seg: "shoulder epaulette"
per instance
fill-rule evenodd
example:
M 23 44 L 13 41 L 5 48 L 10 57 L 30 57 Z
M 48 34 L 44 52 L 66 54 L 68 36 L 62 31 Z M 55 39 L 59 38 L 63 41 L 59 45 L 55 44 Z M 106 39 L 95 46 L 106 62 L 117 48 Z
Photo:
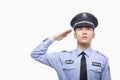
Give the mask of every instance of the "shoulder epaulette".
M 104 54 L 99 51 L 96 51 L 96 53 L 97 53 L 105 57 L 106 57 Z
M 69 52 L 67 50 L 63 50 L 62 52 Z
M 63 50 L 60 52 L 64 52 L 71 53 L 71 51 Z

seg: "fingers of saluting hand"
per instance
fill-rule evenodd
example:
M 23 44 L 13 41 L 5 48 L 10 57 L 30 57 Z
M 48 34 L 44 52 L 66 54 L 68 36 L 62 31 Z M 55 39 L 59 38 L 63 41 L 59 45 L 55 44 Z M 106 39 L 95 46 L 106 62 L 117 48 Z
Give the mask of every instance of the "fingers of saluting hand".
M 57 41 L 61 40 L 69 34 L 72 30 L 73 29 L 68 29 L 70 30 L 64 30 L 66 31 L 62 32 L 56 34 L 51 37 L 51 40 L 56 41 L 54 40 L 59 40 Z
M 65 32 L 61 32 L 60 36 L 66 36 L 73 30 L 71 29 L 67 30 L 63 31 Z

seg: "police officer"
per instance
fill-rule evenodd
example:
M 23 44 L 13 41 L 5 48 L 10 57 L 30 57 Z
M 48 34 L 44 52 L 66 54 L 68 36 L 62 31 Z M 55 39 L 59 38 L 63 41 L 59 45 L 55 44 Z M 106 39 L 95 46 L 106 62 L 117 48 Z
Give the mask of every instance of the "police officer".
M 74 31 L 74 38 L 76 39 L 77 43 L 77 48 L 74 49 L 70 51 L 63 51 L 51 53 L 52 54 L 47 53 L 47 50 L 50 45 L 55 41 L 59 41 L 61 40 L 69 34 L 72 30 L 72 29 L 67 30 L 60 33 L 54 35 L 49 38 L 47 38 L 40 43 L 32 52 L 31 55 L 31 57 L 38 61 L 51 67 L 55 69 L 57 73 L 59 80 L 111 80 L 110 72 L 109 67 L 109 62 L 107 56 L 104 55 L 100 52 L 92 49 L 91 44 L 92 39 L 96 36 L 95 35 L 94 31 L 95 29 L 98 25 L 98 21 L 96 17 L 92 14 L 87 12 L 83 12 L 78 14 L 72 19 L 70 24 Z M 82 53 L 84 53 L 84 61 L 86 62 L 84 66 L 83 64 L 83 69 L 81 65 L 81 64 L 85 63 L 80 61 L 82 61 Z M 86 71 L 83 71 L 84 70 Z

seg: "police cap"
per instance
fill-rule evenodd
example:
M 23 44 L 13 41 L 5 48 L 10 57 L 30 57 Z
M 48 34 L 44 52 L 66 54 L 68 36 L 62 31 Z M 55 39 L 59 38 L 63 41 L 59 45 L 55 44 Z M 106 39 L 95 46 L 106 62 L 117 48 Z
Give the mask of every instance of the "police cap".
M 98 20 L 97 19 L 93 14 L 87 12 L 83 12 L 78 14 L 74 17 L 73 16 L 73 20 L 72 18 L 70 25 L 71 23 L 71 26 L 74 30 L 79 27 L 85 26 L 92 27 L 94 30 L 96 28 L 98 24 Z

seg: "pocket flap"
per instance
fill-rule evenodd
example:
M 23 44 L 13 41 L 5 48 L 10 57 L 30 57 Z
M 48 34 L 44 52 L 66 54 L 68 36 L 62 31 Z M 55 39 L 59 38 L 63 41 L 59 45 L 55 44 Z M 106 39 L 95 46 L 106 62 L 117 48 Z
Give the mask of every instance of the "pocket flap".
M 95 71 L 93 72 L 101 73 L 102 71 L 101 67 L 92 67 L 88 69 L 91 71 Z
M 66 65 L 64 65 L 63 68 L 64 70 L 68 70 L 75 69 L 75 66 L 70 64 Z

